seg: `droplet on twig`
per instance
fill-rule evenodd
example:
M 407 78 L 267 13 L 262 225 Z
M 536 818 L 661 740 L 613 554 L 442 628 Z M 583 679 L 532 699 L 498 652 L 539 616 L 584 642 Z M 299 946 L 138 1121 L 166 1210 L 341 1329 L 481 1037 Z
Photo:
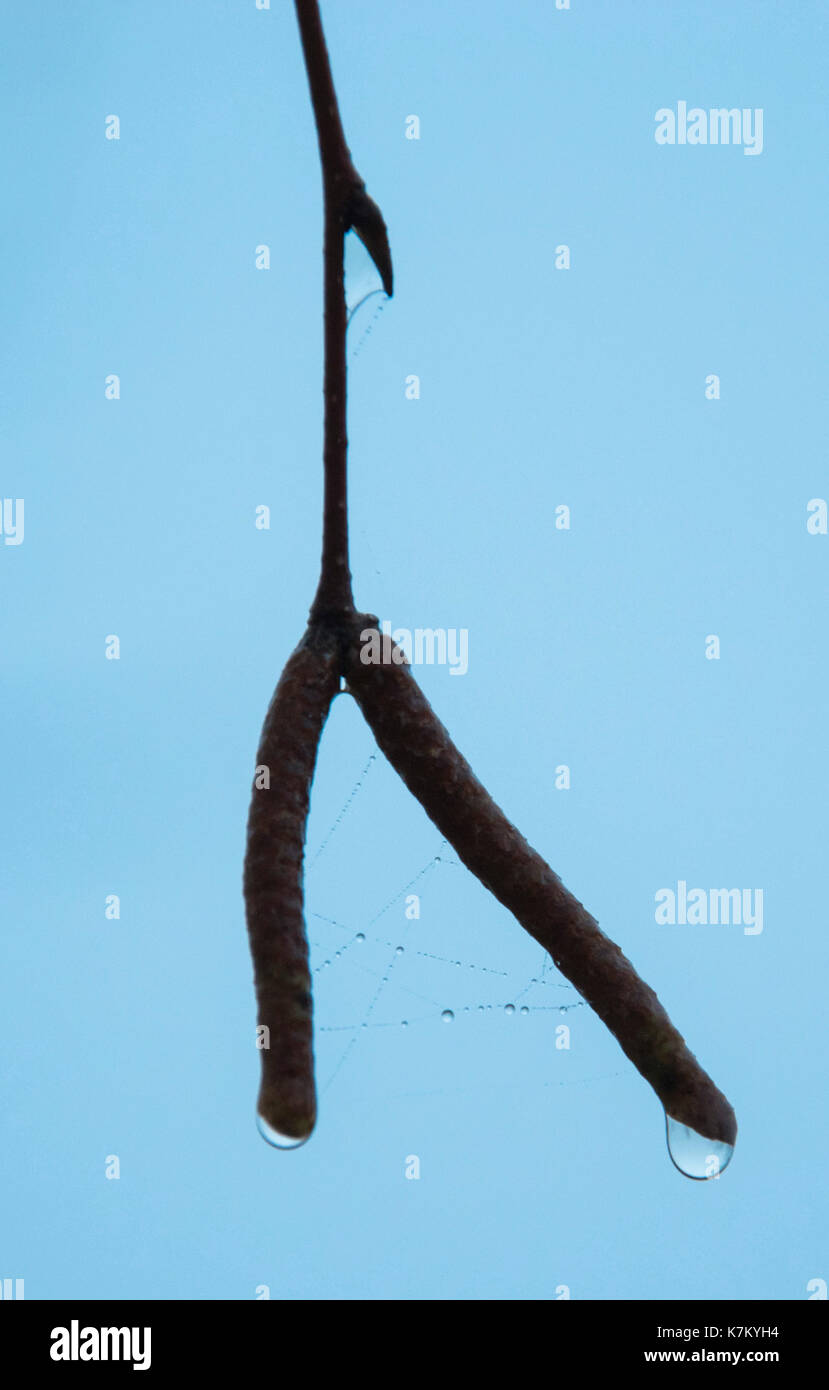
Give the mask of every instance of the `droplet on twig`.
M 356 354 L 369 332 L 379 311 L 387 299 L 381 275 L 364 245 L 355 232 L 351 231 L 346 234 L 344 245 L 344 277 L 347 319 L 347 334 L 352 353 Z

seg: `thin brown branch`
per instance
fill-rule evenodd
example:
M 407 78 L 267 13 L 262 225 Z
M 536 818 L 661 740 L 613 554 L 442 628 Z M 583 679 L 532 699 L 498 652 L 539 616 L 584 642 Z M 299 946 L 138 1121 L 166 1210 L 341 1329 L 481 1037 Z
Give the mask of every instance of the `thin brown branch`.
M 295 0 L 295 6 L 317 130 L 322 172 L 326 193 L 342 181 L 342 197 L 348 192 L 348 184 L 353 177 L 358 180 L 344 135 L 319 8 L 318 0 Z
M 354 166 L 345 139 L 317 0 L 294 0 L 296 9 L 318 137 L 324 192 L 324 312 L 325 336 L 324 395 L 324 503 L 321 578 L 311 612 L 312 619 L 328 618 L 354 610 L 349 561 L 347 489 L 346 352 L 347 315 L 344 282 L 344 237 L 352 225 L 375 261 L 387 294 L 393 293 L 391 259 L 385 223 Z

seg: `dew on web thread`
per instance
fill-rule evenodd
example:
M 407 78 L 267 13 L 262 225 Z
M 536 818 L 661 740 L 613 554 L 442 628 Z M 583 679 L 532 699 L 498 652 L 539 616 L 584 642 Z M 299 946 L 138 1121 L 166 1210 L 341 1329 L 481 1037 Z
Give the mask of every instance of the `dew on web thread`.
M 312 946 L 325 954 L 322 964 L 315 967 L 314 974 L 327 971 L 341 961 L 344 967 L 372 977 L 375 983 L 371 997 L 359 1017 L 347 1022 L 318 1022 L 319 1034 L 351 1034 L 323 1089 L 328 1091 L 355 1053 L 358 1038 L 384 1029 L 449 1024 L 472 1014 L 507 1019 L 545 1013 L 563 1014 L 586 1005 L 578 998 L 565 1002 L 539 1002 L 555 990 L 576 994 L 568 981 L 551 978 L 553 968 L 546 951 L 538 974 L 528 976 L 487 964 L 446 956 L 418 947 L 411 939 L 401 940 L 414 924 L 408 919 L 394 939 L 376 929 L 382 918 L 429 874 L 440 868 L 463 867 L 447 853 L 449 846 L 444 840 L 438 850 L 360 929 L 315 911 L 310 914 L 312 921 L 336 932 L 341 943 L 333 949 L 314 938 Z M 513 992 L 499 1002 L 473 1003 L 463 1002 L 464 987 L 450 986 L 456 998 L 440 1000 L 435 994 L 446 991 L 445 973 L 440 966 L 462 971 L 465 981 L 488 977 L 513 985 Z M 431 996 L 406 984 L 406 964 L 419 961 L 436 968 L 442 977 Z M 376 1008 L 390 987 L 396 994 L 406 994 L 429 1007 L 415 1011 L 401 1009 L 399 1017 L 378 1019 Z M 374 969 L 365 956 L 365 944 L 389 951 L 386 965 Z M 535 989 L 532 1003 L 518 1004 Z
M 371 755 L 341 809 L 310 862 L 309 867 L 313 867 L 324 851 L 350 809 L 357 795 L 362 788 L 367 777 L 376 761 L 377 755 L 375 750 Z
M 358 1039 L 375 1042 L 391 1028 L 408 1037 L 413 1027 L 417 1037 L 422 1030 L 451 1025 L 452 1033 L 469 1025 L 497 1028 L 497 1020 L 512 1033 L 517 1020 L 526 1026 L 543 1014 L 560 1016 L 588 1007 L 569 982 L 560 977 L 550 956 L 545 950 L 535 974 L 528 975 L 477 960 L 461 959 L 425 949 L 406 935 L 414 923 L 408 919 L 394 938 L 382 930 L 382 919 L 428 876 L 439 870 L 464 868 L 444 840 L 436 853 L 358 929 L 335 918 L 311 911 L 310 919 L 335 933 L 339 943 L 333 948 L 313 939 L 313 947 L 325 955 L 315 974 L 338 965 L 367 974 L 374 982 L 371 997 L 359 1016 L 346 1022 L 317 1022 L 319 1034 L 346 1034 L 345 1045 L 321 1091 L 327 1093 L 358 1054 Z M 733 1148 L 707 1140 L 666 1116 L 668 1147 L 673 1164 L 687 1177 L 702 1180 L 719 1177 L 730 1161 Z M 406 984 L 406 964 L 420 960 L 439 973 L 431 996 Z M 501 980 L 509 991 L 506 998 L 485 1002 L 463 1000 L 469 983 Z M 591 1076 L 578 1076 L 531 1083 L 543 1087 L 568 1087 L 615 1081 L 627 1074 L 622 1070 Z M 393 1093 L 395 1097 L 460 1094 L 498 1090 L 498 1085 L 470 1084 Z M 378 1006 L 389 989 L 419 1001 L 421 1008 L 401 1008 L 396 1017 L 378 1018 Z M 366 946 L 389 951 L 386 965 L 375 970 L 366 958 Z M 368 768 L 366 767 L 329 833 L 328 839 L 350 808 Z M 446 987 L 446 969 L 451 970 L 457 985 Z M 292 1147 L 303 1141 L 287 1140 L 285 1147 Z
M 434 872 L 464 868 L 445 839 L 440 842 L 437 850 L 370 918 L 350 924 L 316 911 L 309 912 L 309 923 L 322 927 L 329 940 L 321 941 L 316 930 L 309 944 L 323 959 L 312 967 L 315 978 L 342 969 L 372 978 L 373 986 L 369 1000 L 356 1019 L 316 1023 L 319 1034 L 348 1034 L 348 1040 L 322 1090 L 327 1092 L 354 1055 L 358 1039 L 388 1029 L 422 1028 L 474 1016 L 528 1019 L 531 1014 L 552 1013 L 562 1014 L 585 1005 L 568 982 L 558 977 L 547 951 L 542 951 L 541 969 L 529 976 L 477 960 L 462 959 L 419 946 L 409 935 L 414 920 L 408 917 L 393 938 L 383 927 L 383 919 Z M 313 868 L 352 809 L 378 757 L 373 751 L 307 867 Z M 503 981 L 507 997 L 498 1002 L 466 1002 L 467 988 L 459 980 Z M 397 1018 L 377 1018 L 377 1009 L 391 985 L 396 997 L 403 995 L 418 1002 L 420 1009 L 402 1008 Z M 407 967 L 419 962 L 434 968 L 436 979 L 429 993 L 411 986 Z M 377 969 L 372 963 L 371 946 L 387 952 L 386 964 Z M 539 1002 L 546 995 L 548 1000 L 554 991 L 569 993 L 572 1002 Z M 461 973 L 447 988 L 444 966 Z M 531 1002 L 520 1002 L 531 995 Z

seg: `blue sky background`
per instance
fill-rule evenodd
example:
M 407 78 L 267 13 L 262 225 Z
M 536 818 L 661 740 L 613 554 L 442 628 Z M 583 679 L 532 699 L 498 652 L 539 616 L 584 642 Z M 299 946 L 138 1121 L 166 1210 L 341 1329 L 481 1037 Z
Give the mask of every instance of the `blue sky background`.
M 265 1284 L 274 1298 L 551 1298 L 565 1284 L 574 1298 L 806 1298 L 809 1280 L 827 1278 L 826 596 L 829 537 L 806 533 L 807 501 L 829 495 L 826 437 L 826 10 L 820 3 L 626 0 L 459 4 L 325 3 L 323 11 L 348 143 L 389 225 L 397 289 L 352 363 L 349 412 L 353 563 L 357 603 L 400 626 L 468 629 L 469 673 L 416 669 L 428 697 L 489 791 L 631 958 L 736 1109 L 741 1133 L 729 1172 L 706 1185 L 684 1180 L 667 1159 L 661 1106 L 596 1016 L 565 986 L 538 947 L 463 868 L 380 755 L 306 881 L 315 983 L 320 1120 L 310 1143 L 287 1155 L 266 1147 L 253 1126 L 260 1059 L 240 882 L 249 787 L 262 717 L 284 661 L 301 634 L 318 575 L 321 500 L 321 189 L 315 135 L 293 11 L 287 0 L 57 4 L 4 7 L 1 496 L 25 499 L 25 543 L 2 545 L 2 1094 L 0 1276 L 25 1278 L 26 1298 L 250 1298 Z M 370 759 L 374 739 L 345 695 L 324 732 L 308 837 L 312 859 Z M 764 931 L 655 924 L 654 893 L 681 878 L 691 886 L 764 888 Z M 677 104 L 764 108 L 764 149 L 656 146 L 654 112 Z M 407 922 L 400 893 L 420 872 L 421 919 Z M 121 400 L 104 399 L 106 374 L 121 375 Z M 722 399 L 705 400 L 707 374 L 720 374 Z M 109 893 L 121 895 L 121 920 L 104 919 Z M 571 1050 L 555 1050 L 558 1023 L 571 1026 Z M 420 115 L 421 140 L 404 139 L 407 115 Z M 407 374 L 421 376 L 421 399 L 404 398 Z M 271 506 L 271 530 L 254 528 L 258 504 Z M 704 659 L 709 633 L 721 637 L 721 660 Z M 122 139 L 104 139 L 105 116 L 116 113 Z M 571 246 L 572 269 L 554 269 L 560 243 Z M 560 763 L 571 766 L 571 790 L 554 789 Z M 573 512 L 569 533 L 553 524 L 560 503 Z M 254 267 L 259 244 L 271 246 L 271 270 Z M 406 1156 L 420 1157 L 421 1180 L 405 1179 Z M 104 1178 L 109 1154 L 120 1156 L 121 1180 Z M 122 659 L 103 656 L 114 632 Z

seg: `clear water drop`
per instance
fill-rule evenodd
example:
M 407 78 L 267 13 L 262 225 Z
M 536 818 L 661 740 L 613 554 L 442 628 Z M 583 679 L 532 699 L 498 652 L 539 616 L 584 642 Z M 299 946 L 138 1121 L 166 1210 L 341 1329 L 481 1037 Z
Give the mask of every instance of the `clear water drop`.
M 520 1014 L 524 1016 L 528 1015 L 529 1011 L 528 1006 L 522 1006 L 520 1010 Z
M 478 1011 L 481 1012 L 485 1012 L 485 1006 L 481 1003 L 478 1007 Z
M 344 251 L 345 291 L 349 337 L 360 343 L 372 321 L 377 308 L 386 298 L 380 275 L 364 244 L 353 230 L 349 230 L 345 238 Z
M 515 1008 L 514 1004 L 508 1003 L 505 1007 L 505 1013 L 508 1015 L 515 1015 Z
M 297 1148 L 304 1144 L 310 1136 L 310 1132 L 306 1135 L 298 1138 L 281 1133 L 272 1126 L 257 1112 L 256 1119 L 256 1125 L 260 1134 L 268 1144 L 279 1149 L 286 1150 Z
M 403 1019 L 402 1022 L 401 1026 L 404 1027 L 409 1027 L 408 1020 Z
M 364 933 L 361 932 L 357 934 L 355 939 L 358 944 L 361 944 L 365 942 L 366 938 Z
M 398 945 L 396 948 L 395 954 L 399 956 L 404 953 L 404 949 L 402 945 Z
M 707 1138 L 689 1127 L 674 1119 L 666 1114 L 666 1135 L 669 1154 L 675 1167 L 689 1178 L 703 1181 L 718 1177 L 728 1165 L 733 1155 L 734 1146 L 724 1142 Z
M 447 1024 L 453 1022 L 455 1017 L 453 1011 L 449 1009 L 446 1009 L 442 1012 L 441 1017 L 442 1021 Z

